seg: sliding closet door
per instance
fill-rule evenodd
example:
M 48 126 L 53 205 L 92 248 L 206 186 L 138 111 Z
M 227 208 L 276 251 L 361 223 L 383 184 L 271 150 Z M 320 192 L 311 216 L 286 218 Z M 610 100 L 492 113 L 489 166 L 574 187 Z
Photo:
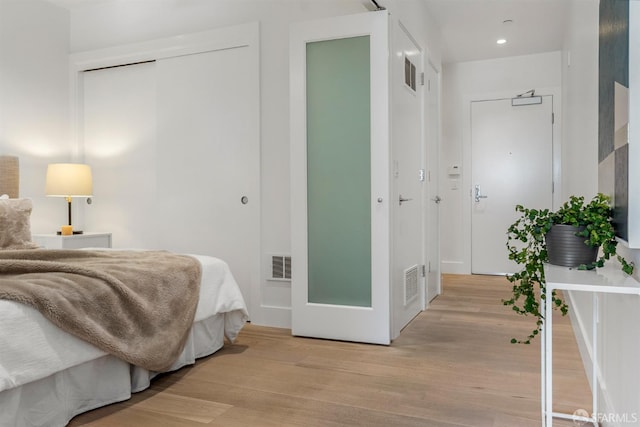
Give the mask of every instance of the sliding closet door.
M 245 299 L 249 298 L 250 283 L 259 278 L 251 277 L 253 270 L 247 267 L 254 261 L 249 257 L 258 252 L 259 218 L 259 152 L 255 137 L 257 118 L 253 88 L 246 83 L 249 79 L 250 59 L 244 48 L 236 48 L 164 59 L 157 62 L 157 137 L 159 150 L 157 154 L 158 186 L 159 192 L 157 211 L 166 222 L 158 238 L 163 246 L 182 252 L 212 254 L 224 259 L 231 265 L 234 276 L 242 288 Z
M 158 246 L 157 231 L 161 224 L 158 216 L 150 214 L 156 211 L 156 152 L 156 62 L 149 62 L 140 64 L 101 69 L 83 72 L 84 158 L 92 168 L 94 197 L 91 205 L 86 205 L 84 211 L 84 229 L 88 231 L 111 232 L 117 247 L 133 247 L 154 248 Z
M 228 37 L 206 42 L 219 47 L 206 50 L 201 48 L 202 40 L 196 36 L 196 46 L 180 54 L 168 55 L 173 49 L 159 49 L 157 58 L 141 64 L 111 67 L 81 73 L 83 146 L 85 161 L 92 166 L 94 173 L 94 204 L 85 206 L 86 230 L 112 232 L 114 248 L 162 249 L 183 253 L 209 255 L 222 259 L 228 263 L 250 309 L 252 297 L 260 288 L 260 191 L 259 98 L 257 44 L 238 43 L 229 45 Z M 132 53 L 125 59 L 136 58 Z
M 386 12 L 347 16 L 299 24 L 291 29 L 291 69 L 292 221 L 292 331 L 295 335 L 386 344 L 390 343 L 389 302 L 389 219 L 388 44 Z

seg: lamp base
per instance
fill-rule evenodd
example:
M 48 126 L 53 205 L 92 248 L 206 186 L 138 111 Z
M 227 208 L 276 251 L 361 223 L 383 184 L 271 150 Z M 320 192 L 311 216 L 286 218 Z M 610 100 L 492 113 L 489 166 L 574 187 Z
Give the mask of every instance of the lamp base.
M 83 234 L 83 231 L 77 230 L 73 230 L 72 233 L 74 235 L 78 235 Z M 56 234 L 58 235 L 62 235 L 62 232 L 61 231 L 57 231 Z

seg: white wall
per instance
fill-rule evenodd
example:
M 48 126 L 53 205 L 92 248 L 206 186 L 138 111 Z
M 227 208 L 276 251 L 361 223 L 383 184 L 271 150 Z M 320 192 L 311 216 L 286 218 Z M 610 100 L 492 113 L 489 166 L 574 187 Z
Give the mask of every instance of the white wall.
M 569 17 L 562 55 L 563 114 L 564 118 L 563 137 L 564 143 L 562 153 L 562 200 L 567 200 L 570 195 L 585 196 L 588 200 L 597 193 L 598 179 L 598 47 L 599 34 L 598 30 L 599 8 L 598 1 L 593 0 L 574 2 Z
M 470 125 L 469 104 L 471 100 L 491 99 L 497 97 L 511 97 L 534 88 L 540 94 L 554 94 L 554 108 L 556 112 L 556 129 L 561 124 L 560 104 L 560 88 L 561 84 L 560 51 L 539 54 L 487 60 L 445 64 L 443 68 L 443 111 L 440 184 L 441 190 L 441 262 L 442 272 L 447 273 L 469 274 L 471 270 L 470 261 L 470 202 L 469 159 L 466 159 Z M 452 189 L 452 178 L 446 174 L 448 167 L 455 164 L 460 165 L 462 170 L 457 189 Z M 556 148 L 560 145 L 558 141 L 553 141 Z
M 262 211 L 261 215 L 263 267 L 262 281 L 264 302 L 287 311 L 290 307 L 290 289 L 288 283 L 267 281 L 269 263 L 268 254 L 290 254 L 289 105 L 289 26 L 291 22 L 355 13 L 366 12 L 371 4 L 365 0 L 223 0 L 168 0 L 152 2 L 137 1 L 99 2 L 79 6 L 71 10 L 71 52 L 77 52 L 251 22 L 260 21 L 261 137 Z M 427 42 L 427 37 L 437 38 L 438 28 L 427 19 L 424 5 L 418 0 L 405 0 L 401 2 L 387 1 L 393 19 L 401 19 L 422 45 L 429 50 L 435 63 L 439 65 L 440 55 L 435 42 L 431 47 Z M 274 326 L 290 327 L 289 316 L 280 316 Z
M 421 0 L 403 0 L 399 1 L 389 0 L 382 0 L 377 2 L 387 9 L 391 15 L 392 20 L 400 20 L 425 51 L 425 61 L 430 61 L 439 72 L 441 69 L 441 31 L 437 23 L 427 11 L 425 3 Z
M 34 207 L 31 220 L 33 232 L 52 232 L 66 222 L 66 202 L 60 198 L 45 198 L 44 191 L 47 163 L 70 160 L 70 129 L 68 69 L 69 15 L 67 11 L 40 0 L 1 0 L 0 5 L 0 154 L 19 155 L 21 169 L 20 180 L 20 196 L 33 199 Z
M 589 199 L 597 192 L 598 160 L 598 32 L 599 10 L 598 1 L 583 2 L 579 7 L 573 4 L 567 28 L 562 55 L 562 72 L 565 122 L 563 129 L 563 183 L 562 187 L 563 199 L 567 199 L 572 194 L 584 196 Z M 592 296 L 585 293 L 569 293 L 572 306 L 570 311 L 588 376 L 591 377 L 591 365 L 589 351 L 582 335 L 591 336 Z
M 564 199 L 574 194 L 591 198 L 598 190 L 598 38 L 599 4 L 597 0 L 574 0 L 564 42 L 562 71 L 564 110 L 563 181 L 562 190 Z M 600 312 L 600 324 L 598 332 L 601 338 L 599 349 L 601 368 L 600 411 L 605 426 L 628 425 L 640 425 L 640 371 L 634 368 L 640 358 L 640 335 L 636 325 L 640 325 L 640 298 L 625 296 L 603 296 L 599 298 Z M 590 351 L 593 315 L 592 297 L 589 293 L 571 292 L 568 296 L 572 321 L 588 376 L 591 382 L 591 358 Z M 636 266 L 640 266 L 640 250 L 630 250 L 620 243 L 619 251 L 629 261 L 634 261 Z M 637 267 L 634 274 L 636 279 L 640 279 Z

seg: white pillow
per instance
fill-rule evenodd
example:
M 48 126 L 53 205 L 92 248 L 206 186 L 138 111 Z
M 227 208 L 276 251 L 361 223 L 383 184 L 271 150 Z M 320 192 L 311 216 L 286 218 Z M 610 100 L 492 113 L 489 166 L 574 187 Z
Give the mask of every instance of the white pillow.
M 33 249 L 39 246 L 31 241 L 30 216 L 32 209 L 32 201 L 29 199 L 0 199 L 0 249 Z

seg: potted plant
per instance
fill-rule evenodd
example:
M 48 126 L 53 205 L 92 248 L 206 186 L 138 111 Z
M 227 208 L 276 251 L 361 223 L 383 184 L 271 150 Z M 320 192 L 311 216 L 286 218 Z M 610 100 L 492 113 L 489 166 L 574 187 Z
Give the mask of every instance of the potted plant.
M 633 264 L 629 263 L 622 257 L 616 254 L 617 241 L 615 237 L 615 230 L 612 223 L 612 210 L 609 197 L 599 193 L 589 203 L 585 203 L 584 197 L 571 196 L 557 211 L 530 209 L 517 204 L 516 209 L 521 215 L 507 230 L 507 246 L 509 258 L 524 267 L 518 272 L 506 277 L 513 285 L 513 297 L 502 301 L 504 305 L 511 306 L 517 314 L 536 316 L 536 327 L 525 340 L 512 339 L 511 343 L 522 343 L 529 344 L 540 332 L 545 318 L 540 310 L 540 298 L 545 298 L 545 281 L 544 264 L 551 261 L 560 265 L 571 266 L 586 270 L 602 267 L 610 257 L 616 255 L 625 273 L 632 274 Z M 568 249 L 564 242 L 549 244 L 556 234 L 562 234 L 561 239 L 567 240 L 567 234 L 575 236 L 585 247 L 578 247 L 578 251 L 591 252 L 592 258 L 584 263 L 578 256 L 567 254 Z M 553 291 L 551 295 L 554 308 L 559 309 L 564 316 L 569 311 L 566 303 Z M 554 246 L 560 246 L 561 252 L 550 257 L 548 252 Z M 598 258 L 598 248 L 602 249 Z

